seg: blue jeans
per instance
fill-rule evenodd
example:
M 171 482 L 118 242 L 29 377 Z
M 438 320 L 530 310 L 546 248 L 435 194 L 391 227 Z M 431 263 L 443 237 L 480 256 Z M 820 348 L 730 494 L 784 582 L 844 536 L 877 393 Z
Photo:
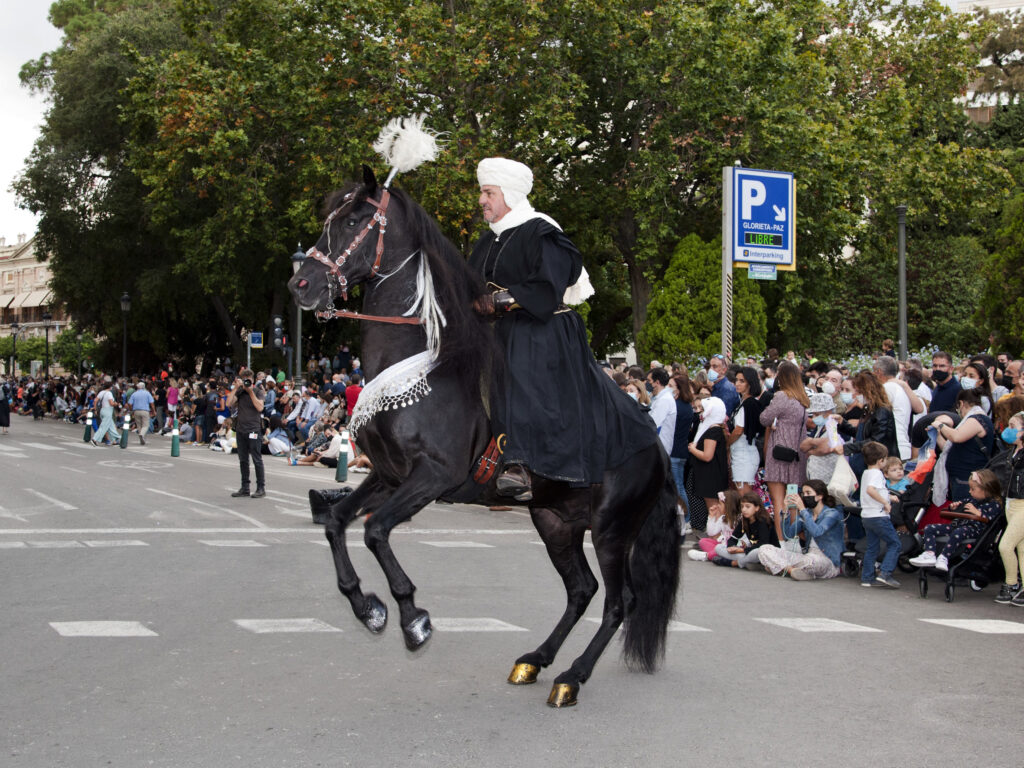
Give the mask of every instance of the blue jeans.
M 873 582 L 875 575 L 875 564 L 879 553 L 880 541 L 885 541 L 887 545 L 886 552 L 879 573 L 884 577 L 890 576 L 895 569 L 901 550 L 901 543 L 891 520 L 887 517 L 878 517 L 860 518 L 866 533 L 867 543 L 861 575 L 861 582 Z
M 683 500 L 686 511 L 686 521 L 689 522 L 689 503 L 684 480 L 685 476 L 686 458 L 679 458 L 671 457 L 671 471 L 676 484 L 678 496 Z

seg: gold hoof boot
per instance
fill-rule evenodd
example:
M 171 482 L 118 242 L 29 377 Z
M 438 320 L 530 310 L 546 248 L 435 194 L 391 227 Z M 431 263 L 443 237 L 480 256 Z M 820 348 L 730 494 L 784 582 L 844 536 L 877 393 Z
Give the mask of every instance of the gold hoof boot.
M 514 667 L 508 678 L 509 683 L 515 685 L 524 685 L 536 683 L 539 671 L 539 667 L 528 663 L 517 663 Z
M 556 683 L 553 686 L 547 702 L 549 706 L 557 708 L 572 706 L 577 705 L 577 695 L 579 690 L 579 686 L 574 684 L 560 684 Z

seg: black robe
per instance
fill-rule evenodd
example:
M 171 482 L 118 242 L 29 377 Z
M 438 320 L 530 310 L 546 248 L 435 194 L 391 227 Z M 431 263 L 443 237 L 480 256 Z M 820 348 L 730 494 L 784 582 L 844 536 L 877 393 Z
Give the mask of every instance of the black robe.
M 653 421 L 611 379 L 596 362 L 589 347 L 584 323 L 577 313 L 560 305 L 566 288 L 577 281 L 582 271 L 582 256 L 567 236 L 548 222 L 536 217 L 497 236 L 488 230 L 477 243 L 469 262 L 486 281 L 509 291 L 520 308 L 498 314 L 495 331 L 504 354 L 504 368 L 492 384 L 491 411 L 493 433 L 506 435 L 503 458 L 506 464 L 524 464 L 535 474 L 581 487 L 602 481 L 603 473 L 658 441 Z

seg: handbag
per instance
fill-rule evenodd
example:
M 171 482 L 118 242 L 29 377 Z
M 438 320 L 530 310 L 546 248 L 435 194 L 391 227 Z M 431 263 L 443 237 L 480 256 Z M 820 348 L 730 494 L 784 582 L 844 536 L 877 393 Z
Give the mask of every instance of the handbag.
M 798 461 L 799 457 L 799 452 L 786 446 L 777 444 L 772 448 L 772 457 L 777 461 L 785 463 L 792 463 Z
M 827 485 L 828 492 L 843 506 L 857 506 L 850 498 L 858 489 L 859 483 L 846 457 L 841 455 L 838 459 L 831 477 Z

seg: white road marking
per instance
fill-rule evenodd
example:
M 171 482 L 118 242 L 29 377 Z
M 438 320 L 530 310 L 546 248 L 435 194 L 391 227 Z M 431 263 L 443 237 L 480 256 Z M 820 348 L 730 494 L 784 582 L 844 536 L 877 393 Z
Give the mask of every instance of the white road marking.
M 346 548 L 349 549 L 356 548 L 367 549 L 365 542 L 358 540 L 346 540 Z M 324 546 L 329 547 L 330 543 L 325 540 L 321 539 L 312 541 L 311 543 L 318 544 Z
M 28 458 L 27 454 L 21 453 L 0 453 L 0 458 L 21 459 Z
M 124 539 L 122 540 L 87 540 L 83 541 L 86 546 L 96 548 L 125 547 L 140 546 L 149 546 L 149 543 L 139 540 L 130 540 Z
M 268 496 L 279 496 L 291 499 L 299 500 L 304 502 L 308 502 L 308 496 L 304 496 L 296 494 L 293 494 L 275 490 L 267 490 L 266 492 Z
M 264 547 L 268 545 L 252 540 L 200 540 L 200 543 L 214 547 Z
M 246 630 L 259 634 L 270 633 L 299 633 L 322 632 L 341 632 L 342 630 L 315 618 L 296 618 L 294 619 L 235 619 L 234 623 Z
M 674 620 L 670 620 L 667 630 L 671 632 L 710 632 L 713 630 L 706 628 Z M 602 618 L 587 617 L 586 621 L 597 624 L 601 624 Z
M 430 546 L 441 548 L 494 548 L 493 545 L 470 541 L 421 541 L 420 543 Z
M 82 474 L 89 474 L 83 470 L 65 466 L 58 467 L 64 470 Z
M 22 442 L 21 445 L 27 446 L 41 450 L 58 451 L 62 451 L 66 450 L 65 448 L 49 444 L 29 442 Z
M 34 548 L 49 548 L 53 549 L 62 548 L 79 548 L 83 546 L 80 542 L 76 541 L 29 541 L 28 545 Z
M 50 626 L 62 636 L 67 637 L 156 637 L 157 633 L 144 626 L 142 623 L 133 621 L 82 621 L 78 622 L 50 622 Z
M 25 548 L 27 547 L 26 543 L 22 541 L 0 541 L 0 549 L 4 549 Z
M 258 529 L 234 527 L 230 528 L 172 528 L 168 527 L 126 528 L 82 528 L 0 529 L 0 535 L 10 534 L 29 535 L 107 535 L 165 533 L 176 534 L 196 534 L 245 533 L 250 535 L 263 534 L 301 533 L 309 534 L 311 526 L 299 527 L 284 527 L 272 528 L 264 526 Z M 499 535 L 510 534 L 521 535 L 534 533 L 530 530 L 513 530 L 497 529 L 493 530 L 471 529 L 403 529 L 399 527 L 392 531 L 392 535 Z
M 279 513 L 300 518 L 311 519 L 311 512 L 307 509 L 295 509 L 279 506 L 274 507 Z
M 23 490 L 60 508 L 68 511 L 77 510 L 78 508 L 74 506 L 53 498 L 35 490 L 28 488 L 24 488 Z
M 1024 634 L 1024 623 L 1003 620 L 969 619 L 918 619 L 924 622 L 986 634 Z
M 826 618 L 755 618 L 755 620 L 769 624 L 803 632 L 844 632 L 881 633 L 885 631 L 869 627 Z
M 268 528 L 264 523 L 256 519 L 235 511 L 204 501 L 182 496 L 161 490 L 151 488 L 147 488 L 148 491 L 178 499 L 184 501 L 210 507 L 237 517 L 246 521 L 261 529 Z
M 0 453 L 7 452 L 20 452 L 21 449 L 0 443 Z
M 484 617 L 478 618 L 437 618 L 431 617 L 430 621 L 435 629 L 448 632 L 527 632 L 530 630 L 497 619 Z

